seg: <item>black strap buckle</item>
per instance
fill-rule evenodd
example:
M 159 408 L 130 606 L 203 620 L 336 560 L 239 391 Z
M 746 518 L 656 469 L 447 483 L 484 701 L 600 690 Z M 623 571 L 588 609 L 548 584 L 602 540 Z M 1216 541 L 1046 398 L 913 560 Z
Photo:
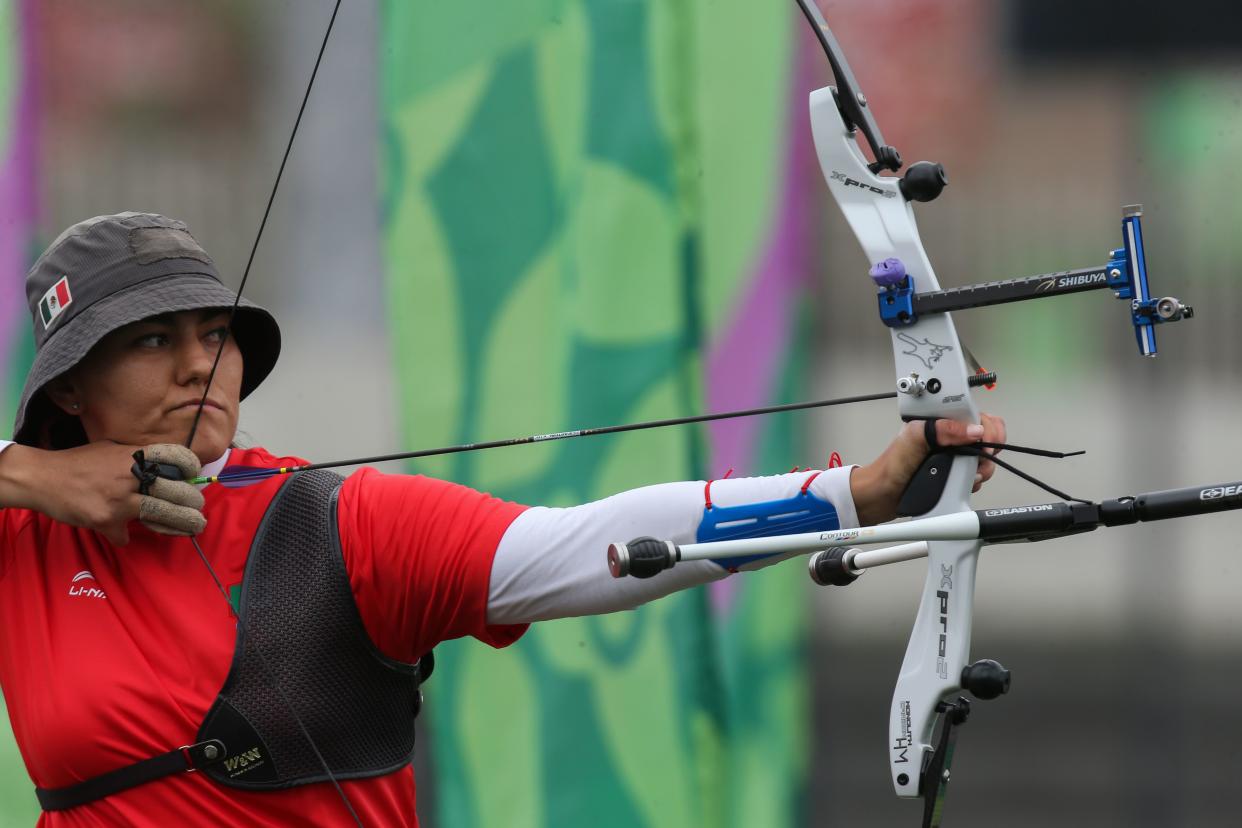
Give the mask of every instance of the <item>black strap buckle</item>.
M 64 810 L 82 805 L 140 785 L 182 772 L 192 772 L 224 760 L 228 754 L 223 741 L 212 739 L 178 748 L 72 785 L 53 789 L 36 788 L 37 797 L 44 811 Z
M 213 765 L 227 758 L 227 750 L 222 741 L 215 739 L 211 739 L 196 744 L 183 746 L 178 749 L 183 755 L 185 759 L 187 772 L 194 772 L 203 767 Z

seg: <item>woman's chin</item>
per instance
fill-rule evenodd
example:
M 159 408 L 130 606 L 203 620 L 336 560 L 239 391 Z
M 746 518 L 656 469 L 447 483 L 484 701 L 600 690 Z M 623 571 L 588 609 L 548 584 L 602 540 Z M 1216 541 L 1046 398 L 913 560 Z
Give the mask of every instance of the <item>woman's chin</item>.
M 231 436 L 226 436 L 217 429 L 207 427 L 201 423 L 199 429 L 195 435 L 191 449 L 203 464 L 215 461 L 227 451 L 231 443 Z M 184 434 L 179 441 L 184 444 Z

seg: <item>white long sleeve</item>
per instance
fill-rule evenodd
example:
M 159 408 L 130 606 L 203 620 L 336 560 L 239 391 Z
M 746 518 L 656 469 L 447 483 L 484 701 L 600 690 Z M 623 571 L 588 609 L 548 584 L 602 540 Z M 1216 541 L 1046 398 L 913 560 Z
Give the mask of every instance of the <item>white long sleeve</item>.
M 494 624 L 511 624 L 565 617 L 607 613 L 634 607 L 676 591 L 726 577 L 730 573 L 711 561 L 687 561 L 650 579 L 612 578 L 606 563 L 607 545 L 645 535 L 681 543 L 693 542 L 704 514 L 704 481 L 689 481 L 654 485 L 628 491 L 594 502 L 570 508 L 532 507 L 519 516 L 503 535 L 493 562 L 489 588 L 488 621 Z M 812 471 L 765 477 L 724 479 L 711 483 L 712 503 L 724 507 L 786 499 L 797 495 Z M 853 466 L 824 471 L 814 478 L 808 492 L 834 505 L 842 528 L 858 526 L 848 482 Z M 784 558 L 772 557 L 750 565 L 745 569 L 765 567 Z

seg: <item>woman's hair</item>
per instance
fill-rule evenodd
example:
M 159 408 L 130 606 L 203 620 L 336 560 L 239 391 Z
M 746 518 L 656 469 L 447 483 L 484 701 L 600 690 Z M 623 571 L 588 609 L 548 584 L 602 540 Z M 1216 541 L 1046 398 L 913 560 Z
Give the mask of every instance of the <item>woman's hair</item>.
M 51 402 L 45 392 L 41 392 L 30 403 L 30 420 L 39 423 L 37 434 L 37 447 L 46 450 L 60 450 L 85 445 L 89 442 L 79 417 L 70 415 Z

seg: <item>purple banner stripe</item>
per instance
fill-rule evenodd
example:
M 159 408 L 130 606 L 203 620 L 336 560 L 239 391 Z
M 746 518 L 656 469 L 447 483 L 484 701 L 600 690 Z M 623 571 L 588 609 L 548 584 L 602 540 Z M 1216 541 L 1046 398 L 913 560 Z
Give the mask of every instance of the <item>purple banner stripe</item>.
M 813 75 L 810 53 L 800 37 L 795 40 L 799 47 L 792 77 L 781 186 L 768 238 L 754 265 L 752 279 L 739 294 L 730 322 L 720 330 L 706 358 L 707 411 L 761 406 L 769 402 L 791 348 L 794 331 L 793 303 L 815 271 L 814 237 L 811 224 L 817 214 L 815 188 L 820 180 L 811 135 L 807 102 Z M 732 468 L 745 475 L 753 472 L 758 438 L 764 423 L 760 417 L 710 423 L 709 476 L 720 476 Z M 740 578 L 730 578 L 711 585 L 712 606 L 718 613 L 727 613 L 740 586 Z
M 34 43 L 36 0 L 19 0 L 15 11 L 16 21 L 13 43 L 5 47 L 19 50 L 18 72 L 12 110 L 5 119 L 10 133 L 6 140 L 7 151 L 0 174 L 0 373 L 9 370 L 11 352 L 21 328 L 25 326 L 24 276 L 30 261 L 37 211 L 36 170 L 37 157 L 36 136 L 36 68 Z

